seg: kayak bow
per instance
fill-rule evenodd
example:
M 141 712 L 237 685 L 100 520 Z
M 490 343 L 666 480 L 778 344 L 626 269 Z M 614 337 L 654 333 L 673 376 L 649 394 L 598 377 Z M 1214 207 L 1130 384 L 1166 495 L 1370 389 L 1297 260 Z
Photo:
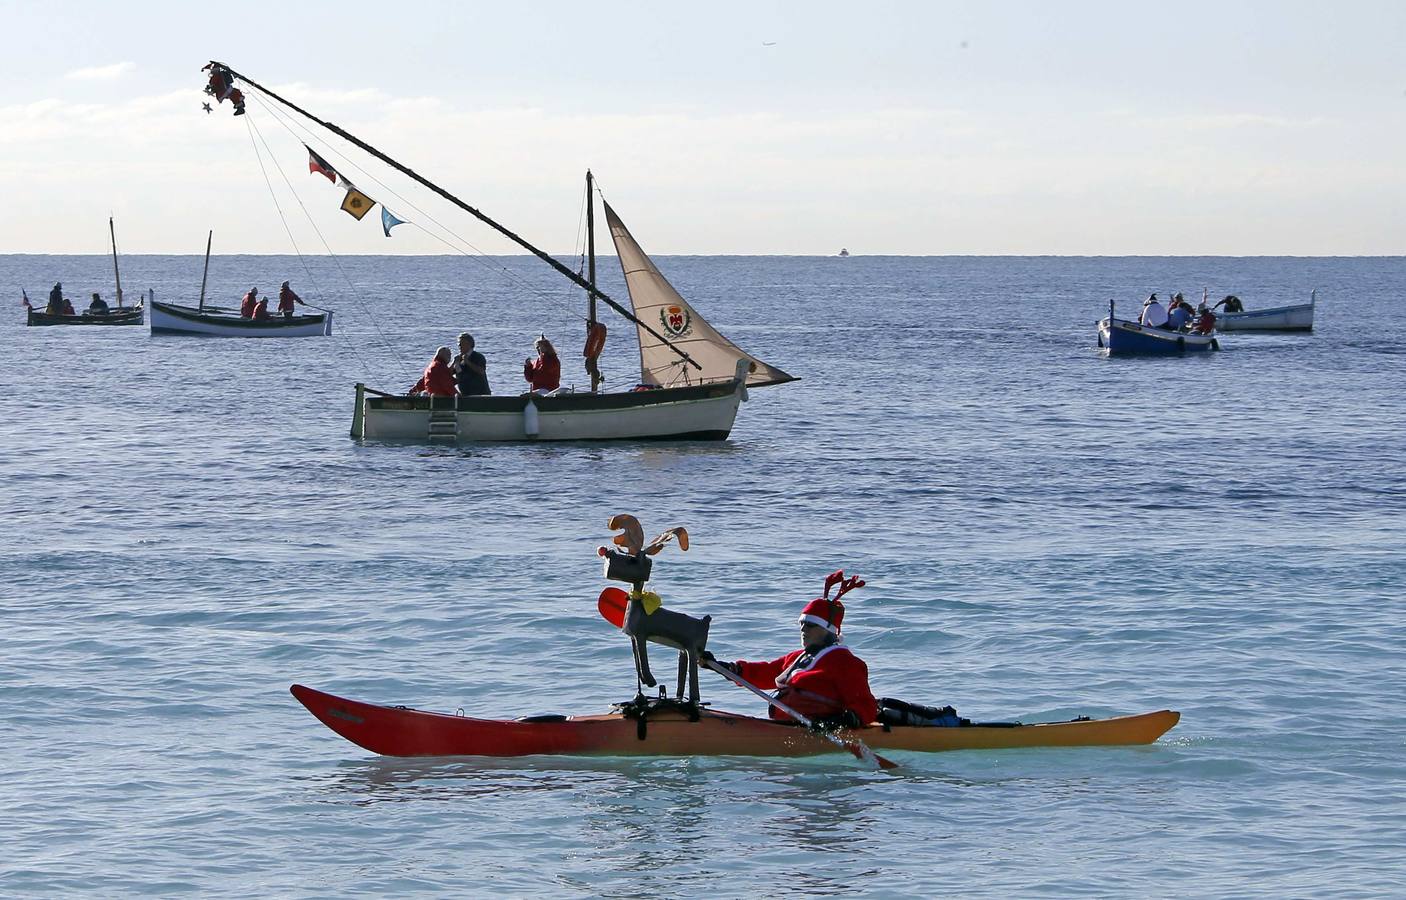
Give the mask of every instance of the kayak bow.
M 542 716 L 521 720 L 483 719 L 366 703 L 340 697 L 295 684 L 289 692 L 328 728 L 362 748 L 387 756 L 477 756 L 508 757 L 544 754 L 618 756 L 808 756 L 841 751 L 824 737 L 791 724 L 703 708 L 696 722 L 680 710 L 654 710 L 643 720 L 616 713 L 582 716 Z M 1163 710 L 1132 716 L 1029 725 L 939 727 L 873 726 L 854 731 L 873 749 L 923 751 L 1150 744 L 1178 723 L 1179 712 Z

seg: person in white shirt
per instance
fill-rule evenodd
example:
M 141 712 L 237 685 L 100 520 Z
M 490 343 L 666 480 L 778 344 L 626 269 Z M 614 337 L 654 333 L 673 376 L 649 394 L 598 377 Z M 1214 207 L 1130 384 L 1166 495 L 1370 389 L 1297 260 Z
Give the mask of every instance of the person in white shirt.
M 1141 325 L 1152 327 L 1166 327 L 1168 315 L 1165 308 L 1157 299 L 1155 292 L 1145 301 L 1141 317 L 1139 321 Z

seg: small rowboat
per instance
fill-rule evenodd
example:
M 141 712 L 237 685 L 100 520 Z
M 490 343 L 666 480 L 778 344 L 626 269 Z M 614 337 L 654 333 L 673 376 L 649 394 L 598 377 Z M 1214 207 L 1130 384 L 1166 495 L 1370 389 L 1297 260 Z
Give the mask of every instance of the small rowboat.
M 1167 329 L 1141 325 L 1133 321 L 1114 318 L 1110 316 L 1098 322 L 1098 334 L 1099 346 L 1107 349 L 1109 356 L 1142 355 L 1176 355 L 1220 349 L 1214 333 L 1206 334 L 1172 331 Z
M 102 314 L 86 311 L 69 315 L 50 313 L 45 309 L 34 309 L 26 294 L 23 302 L 27 310 L 26 325 L 31 327 L 42 326 L 138 326 L 144 323 L 144 308 L 141 300 L 133 307 L 120 306 L 123 297 L 115 236 L 115 225 L 111 216 L 109 222 L 115 283 L 115 295 L 119 305 Z
M 1310 303 L 1230 313 L 1218 312 L 1217 327 L 1223 331 L 1312 331 L 1316 299 L 1316 290 L 1311 293 Z
M 206 306 L 202 308 L 159 302 L 151 302 L 151 330 L 153 334 L 173 334 L 226 337 L 302 337 L 327 335 L 331 333 L 331 312 L 287 317 L 279 315 L 259 320 L 241 317 L 237 311 Z
M 110 326 L 141 325 L 144 321 L 144 307 L 139 303 L 137 306 L 113 309 L 105 314 L 84 313 L 72 315 L 56 315 L 32 308 L 27 311 L 27 326 L 36 326 L 77 325 L 82 326 Z
M 291 694 L 328 728 L 355 744 L 376 754 L 400 757 L 451 756 L 516 757 L 530 755 L 657 756 L 708 756 L 719 755 L 795 757 L 841 752 L 836 745 L 794 724 L 703 708 L 695 720 L 684 710 L 665 707 L 634 717 L 621 712 L 584 716 L 536 716 L 513 720 L 483 719 L 367 703 L 343 698 L 300 685 L 291 686 Z M 871 748 L 887 751 L 935 751 L 1040 747 L 1073 747 L 1151 744 L 1178 723 L 1179 712 L 1163 710 L 1138 715 L 1043 724 L 982 724 L 954 727 L 871 726 L 852 732 Z

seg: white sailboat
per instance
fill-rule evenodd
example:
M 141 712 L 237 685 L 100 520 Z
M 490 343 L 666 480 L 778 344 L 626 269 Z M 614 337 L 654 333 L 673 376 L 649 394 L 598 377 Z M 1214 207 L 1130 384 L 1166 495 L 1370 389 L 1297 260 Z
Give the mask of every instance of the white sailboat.
M 795 378 L 751 355 L 718 332 L 674 288 L 645 253 L 612 208 L 605 203 L 606 216 L 629 292 L 640 350 L 640 389 L 616 392 L 559 390 L 550 393 L 497 396 L 423 397 L 394 396 L 358 385 L 352 435 L 358 438 L 407 441 L 442 440 L 453 442 L 647 439 L 720 440 L 727 438 L 748 388 L 780 384 Z M 593 193 L 587 173 L 588 198 Z
M 593 181 L 587 172 L 589 273 L 583 277 L 470 205 L 341 128 L 315 116 L 222 63 L 212 62 L 211 67 L 330 131 L 426 187 L 526 249 L 588 292 L 587 335 L 604 335 L 595 316 L 598 299 L 635 324 L 640 346 L 640 387 L 629 391 L 601 392 L 599 372 L 591 365 L 591 391 L 561 389 L 545 394 L 440 397 L 396 395 L 357 383 L 351 434 L 355 439 L 446 442 L 683 439 L 722 440 L 730 434 L 740 404 L 746 400 L 748 388 L 794 381 L 791 375 L 750 355 L 718 332 L 678 293 L 640 247 L 613 209 L 604 207 L 633 308 L 627 309 L 600 290 L 595 281 Z

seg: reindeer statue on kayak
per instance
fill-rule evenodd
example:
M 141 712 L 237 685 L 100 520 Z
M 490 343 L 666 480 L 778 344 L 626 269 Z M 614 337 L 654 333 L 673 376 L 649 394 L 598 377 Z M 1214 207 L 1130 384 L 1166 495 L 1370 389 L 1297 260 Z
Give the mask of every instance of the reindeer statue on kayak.
M 689 703 L 696 707 L 699 701 L 698 669 L 700 657 L 706 646 L 711 616 L 697 618 L 663 608 L 659 595 L 644 590 L 652 568 L 651 557 L 658 554 L 670 541 L 676 540 L 681 551 L 688 551 L 688 533 L 683 527 L 669 528 L 646 545 L 639 521 L 633 515 L 619 514 L 609 518 L 608 528 L 623 532 L 612 537 L 615 548 L 600 547 L 597 552 L 605 561 L 604 574 L 607 579 L 632 584 L 624 605 L 623 618 L 615 622 L 631 638 L 638 679 L 642 684 L 654 687 L 657 683 L 648 665 L 647 643 L 651 641 L 679 650 L 678 679 L 676 697 L 682 699 L 687 678 Z M 622 594 L 618 589 L 607 589 L 601 596 L 602 612 Z M 606 617 L 616 620 L 617 613 Z

